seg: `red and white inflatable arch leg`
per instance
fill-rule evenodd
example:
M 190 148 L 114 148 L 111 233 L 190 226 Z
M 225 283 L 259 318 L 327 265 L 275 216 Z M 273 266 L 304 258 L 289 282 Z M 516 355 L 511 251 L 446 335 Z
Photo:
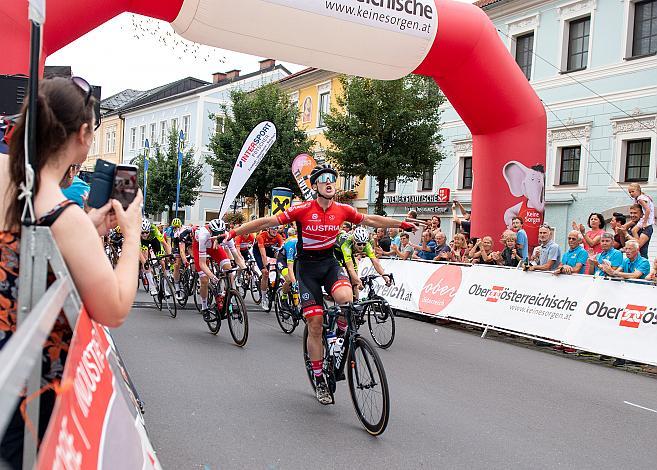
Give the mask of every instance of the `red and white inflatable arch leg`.
M 45 57 L 120 13 L 128 11 L 168 21 L 180 35 L 190 40 L 223 48 L 377 79 L 395 79 L 412 72 L 433 77 L 469 128 L 473 137 L 473 236 L 491 235 L 497 238 L 513 214 L 525 216 L 531 245 L 532 226 L 536 231 L 543 218 L 546 117 L 540 101 L 499 38 L 493 25 L 484 13 L 473 5 L 446 0 L 333 0 L 310 2 L 304 0 L 119 0 L 92 2 L 86 0 L 49 0 L 43 40 Z M 27 0 L 0 3 L 0 26 L 8 46 L 3 49 L 0 74 L 25 73 L 28 69 L 29 33 L 27 22 Z

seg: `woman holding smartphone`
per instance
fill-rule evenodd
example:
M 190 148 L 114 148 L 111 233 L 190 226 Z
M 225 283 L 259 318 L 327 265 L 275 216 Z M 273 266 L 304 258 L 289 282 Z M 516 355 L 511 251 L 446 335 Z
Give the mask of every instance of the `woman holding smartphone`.
M 60 181 L 73 165 L 84 163 L 93 140 L 94 118 L 94 100 L 91 87 L 85 80 L 76 77 L 45 80 L 40 83 L 37 101 L 37 153 L 33 162 L 35 177 L 33 190 L 36 225 L 49 227 L 69 270 L 86 310 L 95 321 L 110 327 L 119 327 L 128 316 L 136 293 L 142 196 L 140 192 L 126 211 L 115 199 L 104 206 L 87 214 L 78 206 L 65 198 L 60 188 Z M 19 185 L 25 181 L 25 160 L 24 149 L 26 104 L 24 106 L 9 145 L 9 156 L 0 155 L 0 251 L 3 255 L 0 261 L 0 347 L 6 345 L 16 328 L 21 222 L 24 201 L 18 198 L 20 192 Z M 60 313 L 48 342 L 48 350 L 44 349 L 43 380 L 50 382 L 61 377 L 73 326 Z M 24 421 L 17 409 L 0 446 L 0 462 L 4 459 L 14 468 L 21 468 Z M 104 252 L 100 237 L 119 224 L 125 237 L 121 256 L 114 271 Z M 54 403 L 54 393 L 50 391 L 41 395 L 42 424 L 41 437 Z

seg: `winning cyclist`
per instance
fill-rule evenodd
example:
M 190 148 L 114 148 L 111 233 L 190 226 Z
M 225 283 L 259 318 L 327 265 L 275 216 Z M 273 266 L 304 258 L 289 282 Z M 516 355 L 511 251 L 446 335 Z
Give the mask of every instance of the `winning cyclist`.
M 150 295 L 157 295 L 157 288 L 148 261 L 149 247 L 156 256 L 162 256 L 166 254 L 171 255 L 171 247 L 157 227 L 146 218 L 143 218 L 141 228 L 141 247 L 140 260 L 142 268 L 145 272 L 150 288 Z M 166 266 L 162 258 L 160 262 L 163 272 L 166 272 Z M 165 295 L 170 296 L 171 292 L 165 292 Z
M 346 220 L 352 223 L 385 228 L 399 227 L 404 230 L 415 230 L 416 226 L 409 222 L 403 222 L 382 216 L 358 213 L 353 207 L 333 201 L 336 191 L 337 171 L 329 165 L 319 165 L 310 173 L 311 188 L 317 192 L 317 199 L 293 206 L 286 211 L 275 216 L 260 218 L 245 224 L 228 234 L 228 238 L 296 221 L 298 239 L 297 248 L 296 276 L 298 280 L 303 312 L 307 321 L 308 333 L 308 350 L 316 383 L 316 397 L 321 404 L 329 404 L 333 401 L 322 371 L 323 349 L 322 339 L 323 327 L 322 286 L 339 305 L 353 301 L 353 293 L 351 285 L 333 254 L 333 248 L 342 223 Z M 338 327 L 344 331 L 346 323 L 343 317 Z
M 335 255 L 338 260 L 346 269 L 352 284 L 355 299 L 358 298 L 359 291 L 363 289 L 363 285 L 358 274 L 358 258 L 366 256 L 370 259 L 374 268 L 384 279 L 388 286 L 391 282 L 389 276 L 386 275 L 374 251 L 369 239 L 369 233 L 365 227 L 356 227 L 351 234 L 343 232 L 338 237 L 335 247 Z
M 201 307 L 204 321 L 208 322 L 217 320 L 208 307 L 208 280 L 217 283 L 218 279 L 210 269 L 207 262 L 207 258 L 210 257 L 219 264 L 221 269 L 230 269 L 231 265 L 229 258 L 217 237 L 225 233 L 226 231 L 225 223 L 219 219 L 214 219 L 206 225 L 199 227 L 193 232 L 193 242 L 192 246 L 194 261 L 199 278 L 200 284 Z

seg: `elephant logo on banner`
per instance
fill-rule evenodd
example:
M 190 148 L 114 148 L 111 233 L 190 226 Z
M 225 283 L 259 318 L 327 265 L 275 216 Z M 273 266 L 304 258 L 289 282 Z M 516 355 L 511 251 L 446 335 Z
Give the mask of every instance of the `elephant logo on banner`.
M 538 246 L 538 230 L 544 219 L 545 195 L 545 170 L 543 165 L 535 165 L 530 168 L 517 161 L 510 161 L 503 167 L 503 174 L 512 195 L 516 197 L 522 197 L 523 201 L 507 209 L 504 214 L 504 221 L 507 227 L 511 227 L 513 217 L 521 217 L 523 221 L 523 228 L 527 234 L 529 246 Z

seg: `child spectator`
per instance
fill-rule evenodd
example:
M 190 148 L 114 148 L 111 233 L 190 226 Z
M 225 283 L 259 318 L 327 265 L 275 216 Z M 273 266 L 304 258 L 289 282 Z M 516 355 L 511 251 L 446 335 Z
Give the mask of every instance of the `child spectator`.
M 512 218 L 512 225 L 511 229 L 516 233 L 516 238 L 517 248 L 523 260 L 529 258 L 529 251 L 528 240 L 527 235 L 525 231 L 522 227 L 524 222 L 522 218 L 518 216 Z

